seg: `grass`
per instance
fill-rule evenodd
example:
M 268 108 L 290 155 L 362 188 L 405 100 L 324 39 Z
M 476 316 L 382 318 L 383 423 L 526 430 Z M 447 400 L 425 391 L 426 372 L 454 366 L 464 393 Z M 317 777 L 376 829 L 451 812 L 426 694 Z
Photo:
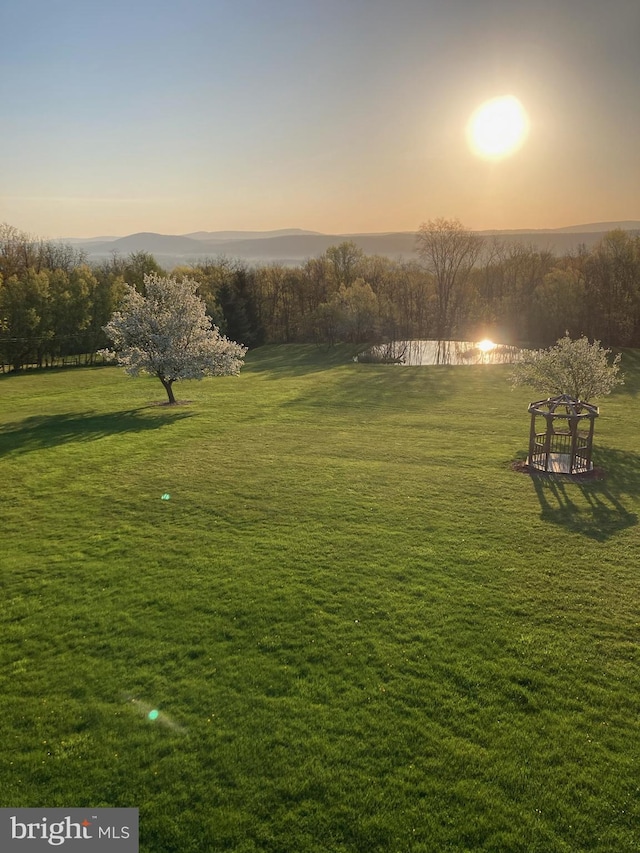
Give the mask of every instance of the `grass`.
M 638 850 L 640 818 L 638 704 L 640 454 L 638 448 L 640 353 L 623 355 L 627 384 L 603 402 L 596 428 L 596 463 L 609 471 L 606 480 L 579 484 L 515 474 L 510 463 L 526 454 L 528 392 L 509 390 L 506 367 L 408 367 L 352 364 L 347 349 L 265 347 L 251 353 L 241 376 L 177 385 L 177 395 L 193 402 L 173 408 L 150 405 L 165 393 L 157 380 L 132 380 L 114 368 L 58 370 L 0 377 L 0 471 L 2 475 L 0 807 L 139 807 L 142 852 L 219 851 L 297 853 L 512 851 L 625 853 Z

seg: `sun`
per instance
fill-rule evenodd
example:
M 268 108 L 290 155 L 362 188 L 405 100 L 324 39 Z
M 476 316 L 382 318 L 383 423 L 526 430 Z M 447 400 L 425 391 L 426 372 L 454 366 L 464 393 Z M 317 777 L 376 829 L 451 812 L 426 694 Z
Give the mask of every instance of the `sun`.
M 471 116 L 467 125 L 467 138 L 471 150 L 479 156 L 486 159 L 499 160 L 512 154 L 520 148 L 527 138 L 529 127 L 528 117 L 520 101 L 511 95 L 494 98 L 483 103 Z
M 478 343 L 477 347 L 481 352 L 486 353 L 491 351 L 497 347 L 497 344 L 492 341 L 488 339 L 484 339 Z

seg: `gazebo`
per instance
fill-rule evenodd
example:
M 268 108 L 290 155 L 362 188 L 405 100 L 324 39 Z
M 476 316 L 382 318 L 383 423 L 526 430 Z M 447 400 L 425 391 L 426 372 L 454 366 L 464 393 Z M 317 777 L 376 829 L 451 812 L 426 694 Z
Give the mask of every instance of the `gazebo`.
M 526 465 L 531 469 L 547 472 L 574 475 L 587 473 L 593 469 L 592 458 L 592 447 L 595 419 L 599 414 L 598 407 L 575 399 L 565 394 L 531 403 L 528 408 L 531 418 L 529 453 Z M 540 418 L 544 418 L 544 430 L 539 432 Z

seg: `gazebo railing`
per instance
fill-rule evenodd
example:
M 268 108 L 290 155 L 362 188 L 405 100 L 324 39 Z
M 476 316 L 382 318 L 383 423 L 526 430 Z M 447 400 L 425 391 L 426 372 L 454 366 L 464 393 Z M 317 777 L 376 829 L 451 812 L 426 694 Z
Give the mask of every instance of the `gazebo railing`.
M 559 457 L 566 458 L 571 473 L 587 472 L 590 468 L 589 439 L 588 433 L 576 432 L 574 445 L 574 437 L 569 430 L 559 430 L 552 433 L 542 432 L 536 433 L 530 448 L 529 463 L 532 467 L 547 471 L 551 469 L 550 459 Z

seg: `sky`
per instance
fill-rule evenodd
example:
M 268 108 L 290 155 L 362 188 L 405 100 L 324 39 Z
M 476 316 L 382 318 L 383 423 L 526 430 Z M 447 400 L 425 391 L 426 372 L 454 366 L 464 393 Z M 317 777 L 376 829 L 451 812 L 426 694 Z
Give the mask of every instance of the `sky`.
M 148 231 L 170 234 L 232 229 L 265 230 L 294 227 L 334 234 L 416 230 L 421 223 L 438 217 L 457 218 L 470 229 L 552 228 L 585 223 L 640 219 L 640 1 L 629 0 L 295 0 L 0 0 L 0 221 L 41 237 L 88 237 Z M 502 95 L 517 96 L 529 118 L 528 138 L 516 153 L 497 162 L 480 158 L 470 150 L 465 131 L 470 114 L 485 100 Z

